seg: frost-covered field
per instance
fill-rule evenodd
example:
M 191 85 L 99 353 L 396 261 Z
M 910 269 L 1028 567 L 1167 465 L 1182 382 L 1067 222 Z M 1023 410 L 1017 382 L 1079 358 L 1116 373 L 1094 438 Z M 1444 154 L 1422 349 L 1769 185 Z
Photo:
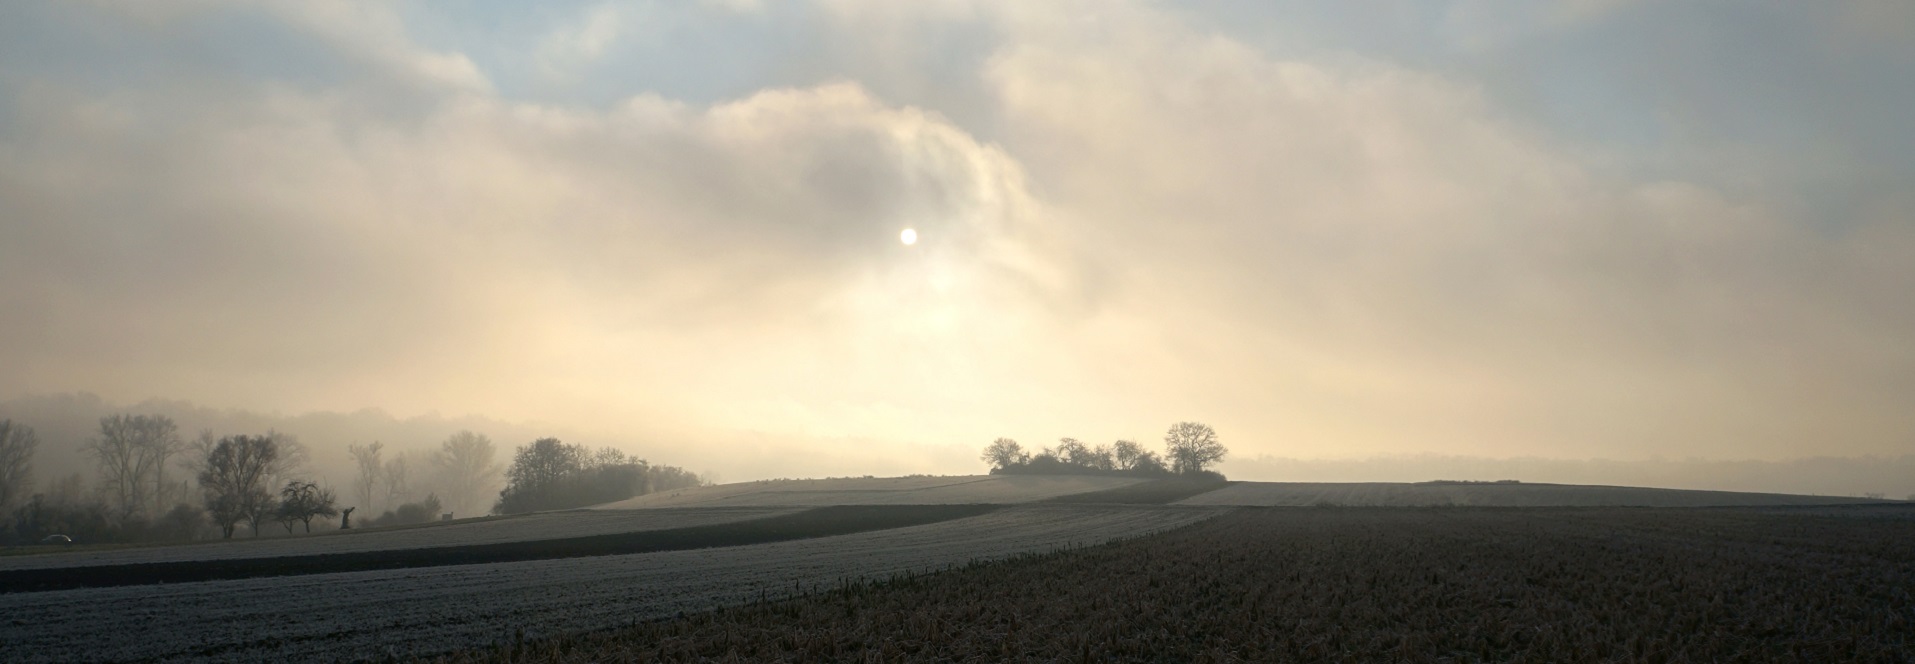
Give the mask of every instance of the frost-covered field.
M 671 507 L 874 505 L 883 504 L 1016 504 L 1079 493 L 1117 488 L 1145 481 L 1137 478 L 1084 476 L 984 475 L 976 476 L 829 479 L 823 480 L 780 480 L 738 483 L 651 494 L 601 506 L 596 509 L 645 509 Z
M 305 537 L 299 536 L 255 540 L 239 539 L 188 545 L 0 557 L 0 570 L 44 569 L 60 567 L 276 557 L 442 547 L 600 535 L 728 523 L 795 512 L 800 508 L 725 508 L 613 511 L 581 510 L 536 513 L 496 519 L 440 524 L 392 530 L 345 531 Z
M 787 592 L 796 587 L 826 587 L 843 578 L 881 576 L 1140 535 L 1191 523 L 1222 513 L 1217 507 L 1033 505 L 1007 508 L 983 516 L 890 530 L 741 547 L 492 564 L 0 595 L 0 662 L 205 659 L 247 661 L 330 660 L 429 652 L 508 639 L 521 629 L 527 636 L 603 628 Z
M 1881 502 L 1857 498 L 1556 484 L 1323 483 L 1239 482 L 1177 502 L 1186 505 L 1303 506 L 1326 504 L 1345 506 L 1427 506 L 1446 505 L 1469 506 L 1579 507 L 1622 506 L 1666 507 L 1826 505 Z

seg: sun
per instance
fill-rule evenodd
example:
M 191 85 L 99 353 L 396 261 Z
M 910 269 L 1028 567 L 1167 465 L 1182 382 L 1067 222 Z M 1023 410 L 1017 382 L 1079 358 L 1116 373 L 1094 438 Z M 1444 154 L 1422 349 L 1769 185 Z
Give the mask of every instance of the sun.
M 917 234 L 914 229 L 906 228 L 900 233 L 900 241 L 907 246 L 916 244 L 917 239 Z

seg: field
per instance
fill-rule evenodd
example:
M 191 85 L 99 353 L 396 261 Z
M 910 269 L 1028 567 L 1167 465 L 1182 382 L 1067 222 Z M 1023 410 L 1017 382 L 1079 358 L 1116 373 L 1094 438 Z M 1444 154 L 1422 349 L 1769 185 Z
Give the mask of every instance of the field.
M 454 661 L 897 661 L 1367 661 L 1692 662 L 1715 661 L 1906 662 L 1915 652 L 1915 520 L 1905 505 L 1804 510 L 1717 509 L 1247 508 L 1175 532 L 1088 549 L 981 565 L 925 577 L 844 587 L 804 598 L 746 606 L 668 621 L 457 654 Z
M 276 537 L 254 540 L 241 533 L 235 539 L 182 545 L 64 552 L 0 557 L 0 571 L 83 566 L 280 557 L 386 551 L 580 537 L 721 524 L 769 517 L 796 512 L 798 508 L 730 508 L 694 510 L 619 511 L 572 510 L 430 524 L 405 528 L 332 531 L 311 536 Z
M 1117 488 L 1145 481 L 1137 478 L 1086 476 L 985 475 L 932 477 L 827 479 L 823 480 L 780 480 L 739 483 L 651 494 L 601 506 L 597 509 L 649 509 L 677 507 L 748 506 L 782 506 L 805 507 L 825 505 L 1023 503 L 1092 491 Z
M 463 546 L 596 536 L 732 523 L 795 513 L 804 509 L 840 505 L 1019 504 L 1071 494 L 1133 485 L 1142 479 L 1068 476 L 958 476 L 954 477 L 870 478 L 749 482 L 653 494 L 593 508 L 455 521 L 404 527 L 334 531 L 312 536 L 276 537 L 254 540 L 241 533 L 235 539 L 181 545 L 65 551 L 46 547 L 29 547 L 0 558 L 0 571 L 64 567 L 305 556 Z
M 1062 504 L 1102 503 L 1107 504 L 1168 504 L 1228 486 L 1224 480 L 1168 478 L 1143 482 L 1107 489 L 1054 497 L 1043 502 Z
M 980 515 L 998 507 L 990 505 L 848 505 L 817 508 L 755 519 L 703 525 L 553 539 L 542 539 L 395 550 L 272 557 L 196 560 L 0 571 L 0 593 L 9 593 L 114 586 L 179 583 L 275 576 L 286 576 L 615 555 L 748 545 L 904 527 Z
M 1884 501 L 1859 498 L 1579 485 L 1471 483 L 1317 483 L 1233 482 L 1229 486 L 1182 500 L 1180 504 L 1199 505 L 1278 506 L 1489 506 L 1522 507 L 1616 506 L 1645 507 L 1701 507 L 1854 504 Z
M 457 646 L 581 630 L 603 629 L 804 590 L 830 588 L 845 580 L 935 570 L 972 561 L 1099 543 L 1187 525 L 1220 513 L 1216 508 L 1035 505 L 1003 508 L 977 517 L 841 536 L 712 549 L 286 577 L 0 594 L 0 662 L 193 658 L 238 661 L 334 660 L 434 651 Z
M 0 557 L 0 662 L 166 659 L 320 661 L 454 653 L 464 659 L 569 653 L 560 659 L 886 659 L 939 652 L 961 662 L 1012 658 L 1150 661 L 1229 652 L 1238 660 L 1297 659 L 1739 659 L 1870 660 L 1905 648 L 1915 612 L 1915 505 L 1848 499 L 1544 485 L 1424 484 L 1313 485 L 1062 476 L 759 481 L 661 494 L 592 509 L 278 539 Z M 1571 500 L 1593 505 L 1754 503 L 1734 508 L 1524 507 Z M 1487 507 L 1254 507 L 1272 503 L 1326 505 L 1338 503 L 1491 504 Z

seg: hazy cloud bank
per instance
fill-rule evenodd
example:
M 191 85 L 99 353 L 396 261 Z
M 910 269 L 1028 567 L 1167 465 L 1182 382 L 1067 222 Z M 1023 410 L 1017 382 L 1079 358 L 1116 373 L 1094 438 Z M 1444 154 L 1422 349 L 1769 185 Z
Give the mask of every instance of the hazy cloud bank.
M 1040 445 L 1060 437 L 1155 440 L 1176 419 L 1209 421 L 1240 455 L 1791 459 L 1813 454 L 1902 457 L 1915 437 L 1915 201 L 1891 181 L 1853 190 L 1836 213 L 1634 154 L 1621 169 L 1602 150 L 1504 104 L 1495 70 L 1419 69 L 1398 57 L 1294 56 L 1167 9 L 1118 3 L 823 3 L 803 5 L 805 38 L 843 43 L 787 69 L 754 69 L 765 83 L 715 104 L 680 100 L 637 81 L 609 105 L 533 100 L 445 40 L 425 45 L 432 9 L 346 2 L 227 5 L 28 4 L 0 67 L 0 351 L 0 396 L 90 390 L 127 402 L 158 396 L 270 411 L 454 412 L 700 442 L 721 476 L 764 476 L 779 466 L 723 458 L 892 459 L 841 472 L 973 471 L 966 451 L 1002 434 Z M 541 77 L 592 76 L 666 19 L 585 7 L 523 37 L 548 42 Z M 671 25 L 755 35 L 780 8 L 735 3 Z M 1547 33 L 1623 20 L 1639 8 L 1622 3 L 1598 13 L 1542 13 Z M 1771 193 L 1811 188 L 1794 167 L 1750 170 Z M 1533 27 L 1485 32 L 1472 49 L 1506 48 Z M 895 240 L 905 226 L 925 239 L 908 250 Z

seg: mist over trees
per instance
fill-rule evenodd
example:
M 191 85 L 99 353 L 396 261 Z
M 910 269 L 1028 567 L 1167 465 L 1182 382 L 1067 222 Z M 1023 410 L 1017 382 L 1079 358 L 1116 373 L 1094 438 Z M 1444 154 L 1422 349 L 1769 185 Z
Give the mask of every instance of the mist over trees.
M 440 478 L 439 484 L 447 507 L 457 514 L 476 514 L 485 498 L 504 469 L 504 465 L 496 460 L 498 449 L 488 437 L 465 429 L 453 434 L 441 443 L 440 449 L 432 454 L 431 462 Z
M 259 536 L 259 521 L 277 507 L 265 483 L 269 466 L 276 460 L 278 454 L 276 441 L 266 436 L 240 436 L 223 437 L 208 451 L 198 478 L 204 495 L 206 510 L 225 538 L 231 538 L 238 522 L 243 520 L 250 523 L 253 536 Z
M 1223 477 L 1209 467 L 1225 458 L 1227 450 L 1218 440 L 1213 428 L 1197 422 L 1179 422 L 1168 430 L 1164 439 L 1164 454 L 1160 456 L 1133 441 L 1119 440 L 1108 446 L 1092 446 L 1073 438 L 1062 438 L 1056 447 L 1042 448 L 1035 453 L 1027 451 L 1019 442 L 1009 438 L 998 438 L 985 448 L 979 459 L 991 465 L 991 474 L 1095 474 L 1158 477 L 1173 475 Z
M 308 466 L 310 459 L 309 449 L 294 435 L 275 429 L 268 429 L 265 437 L 274 442 L 275 458 L 266 464 L 264 477 L 265 485 L 269 488 L 277 487 L 289 482 L 309 476 L 311 472 Z
M 11 419 L 0 422 L 0 543 L 35 541 L 49 534 L 65 534 L 86 543 L 197 539 L 209 528 L 228 539 L 244 526 L 253 537 L 265 536 L 264 522 L 279 522 L 287 534 L 310 533 L 350 508 L 362 510 L 365 527 L 430 522 L 463 509 L 474 515 L 491 507 L 500 512 L 558 509 L 619 500 L 651 491 L 701 485 L 699 476 L 677 467 L 653 464 L 610 447 L 594 449 L 545 438 L 518 450 L 506 488 L 495 505 L 486 505 L 506 470 L 490 437 L 463 429 L 440 440 L 436 451 L 394 454 L 382 441 L 344 446 L 356 472 L 348 487 L 355 504 L 342 504 L 338 494 L 308 470 L 309 449 L 295 436 L 270 428 L 266 433 L 217 436 L 209 429 L 186 443 L 168 416 L 118 413 L 101 417 L 98 432 L 83 446 L 98 479 L 90 492 L 82 475 L 65 478 L 29 499 L 21 498 L 32 486 L 32 460 L 39 445 L 34 430 Z
M 491 510 L 504 482 L 505 461 L 493 439 L 468 427 L 445 427 L 446 420 L 426 418 L 398 421 L 376 412 L 264 418 L 237 411 L 198 410 L 171 402 L 154 402 L 189 414 L 184 422 L 171 413 L 106 411 L 96 396 L 80 395 L 0 402 L 0 522 L 0 544 L 32 543 L 54 534 L 68 535 L 78 544 L 91 544 L 229 538 L 242 531 L 254 537 L 296 536 L 340 527 L 339 516 L 348 508 L 358 509 L 353 526 L 364 527 L 439 521 L 446 513 L 476 517 Z M 556 495 L 560 503 L 580 499 L 618 500 L 650 489 L 695 485 L 698 476 L 671 466 L 655 466 L 612 448 L 586 450 Z M 441 426 L 429 438 L 407 434 L 412 446 L 397 448 L 369 437 L 340 439 L 335 432 L 358 430 L 401 431 L 426 430 Z M 319 423 L 317 430 L 333 432 L 318 449 L 286 430 L 268 424 L 278 422 Z M 262 426 L 234 431 L 202 426 L 186 435 L 187 425 L 254 421 Z M 21 413 L 53 423 L 57 433 L 50 449 L 45 431 L 18 417 Z M 43 461 L 51 448 L 57 473 L 49 476 Z M 327 464 L 334 482 L 315 469 L 315 460 Z M 484 422 L 473 417 L 453 422 Z M 83 426 L 77 416 L 92 416 Z
M 1165 456 L 1170 462 L 1172 472 L 1179 474 L 1195 474 L 1204 472 L 1208 466 L 1222 460 L 1227 453 L 1227 449 L 1218 442 L 1216 433 L 1210 426 L 1195 422 L 1180 422 L 1173 425 L 1165 435 Z
M 307 533 L 311 532 L 311 522 L 314 518 L 335 516 L 339 514 L 334 495 L 330 489 L 322 488 L 312 482 L 301 482 L 296 480 L 290 482 L 281 490 L 276 519 L 282 523 L 290 534 L 294 522 L 303 524 Z
M 349 445 L 348 450 L 355 463 L 357 474 L 353 482 L 354 495 L 357 499 L 356 506 L 371 512 L 376 512 L 374 504 L 375 491 L 382 486 L 382 474 L 385 468 L 383 457 L 384 444 L 378 440 L 366 445 L 355 443 Z
M 95 459 L 98 474 L 110 506 L 121 519 L 161 513 L 166 503 L 165 462 L 185 447 L 171 418 L 157 415 L 112 415 L 101 420 L 98 435 L 85 449 Z
M 617 501 L 652 492 L 704 485 L 704 481 L 695 474 L 673 466 L 653 465 L 642 459 L 632 458 L 613 448 L 602 448 L 594 452 L 583 445 L 566 444 L 555 438 L 542 438 L 517 449 L 507 475 L 507 484 L 493 510 L 496 514 L 511 514 L 542 510 L 565 509 Z
M 382 504 L 389 507 L 404 504 L 411 494 L 410 477 L 410 463 L 407 457 L 402 454 L 387 460 L 380 471 L 379 480 L 382 496 Z
M 32 458 L 38 444 L 34 429 L 5 418 L 0 421 L 0 515 L 9 509 L 32 488 Z

